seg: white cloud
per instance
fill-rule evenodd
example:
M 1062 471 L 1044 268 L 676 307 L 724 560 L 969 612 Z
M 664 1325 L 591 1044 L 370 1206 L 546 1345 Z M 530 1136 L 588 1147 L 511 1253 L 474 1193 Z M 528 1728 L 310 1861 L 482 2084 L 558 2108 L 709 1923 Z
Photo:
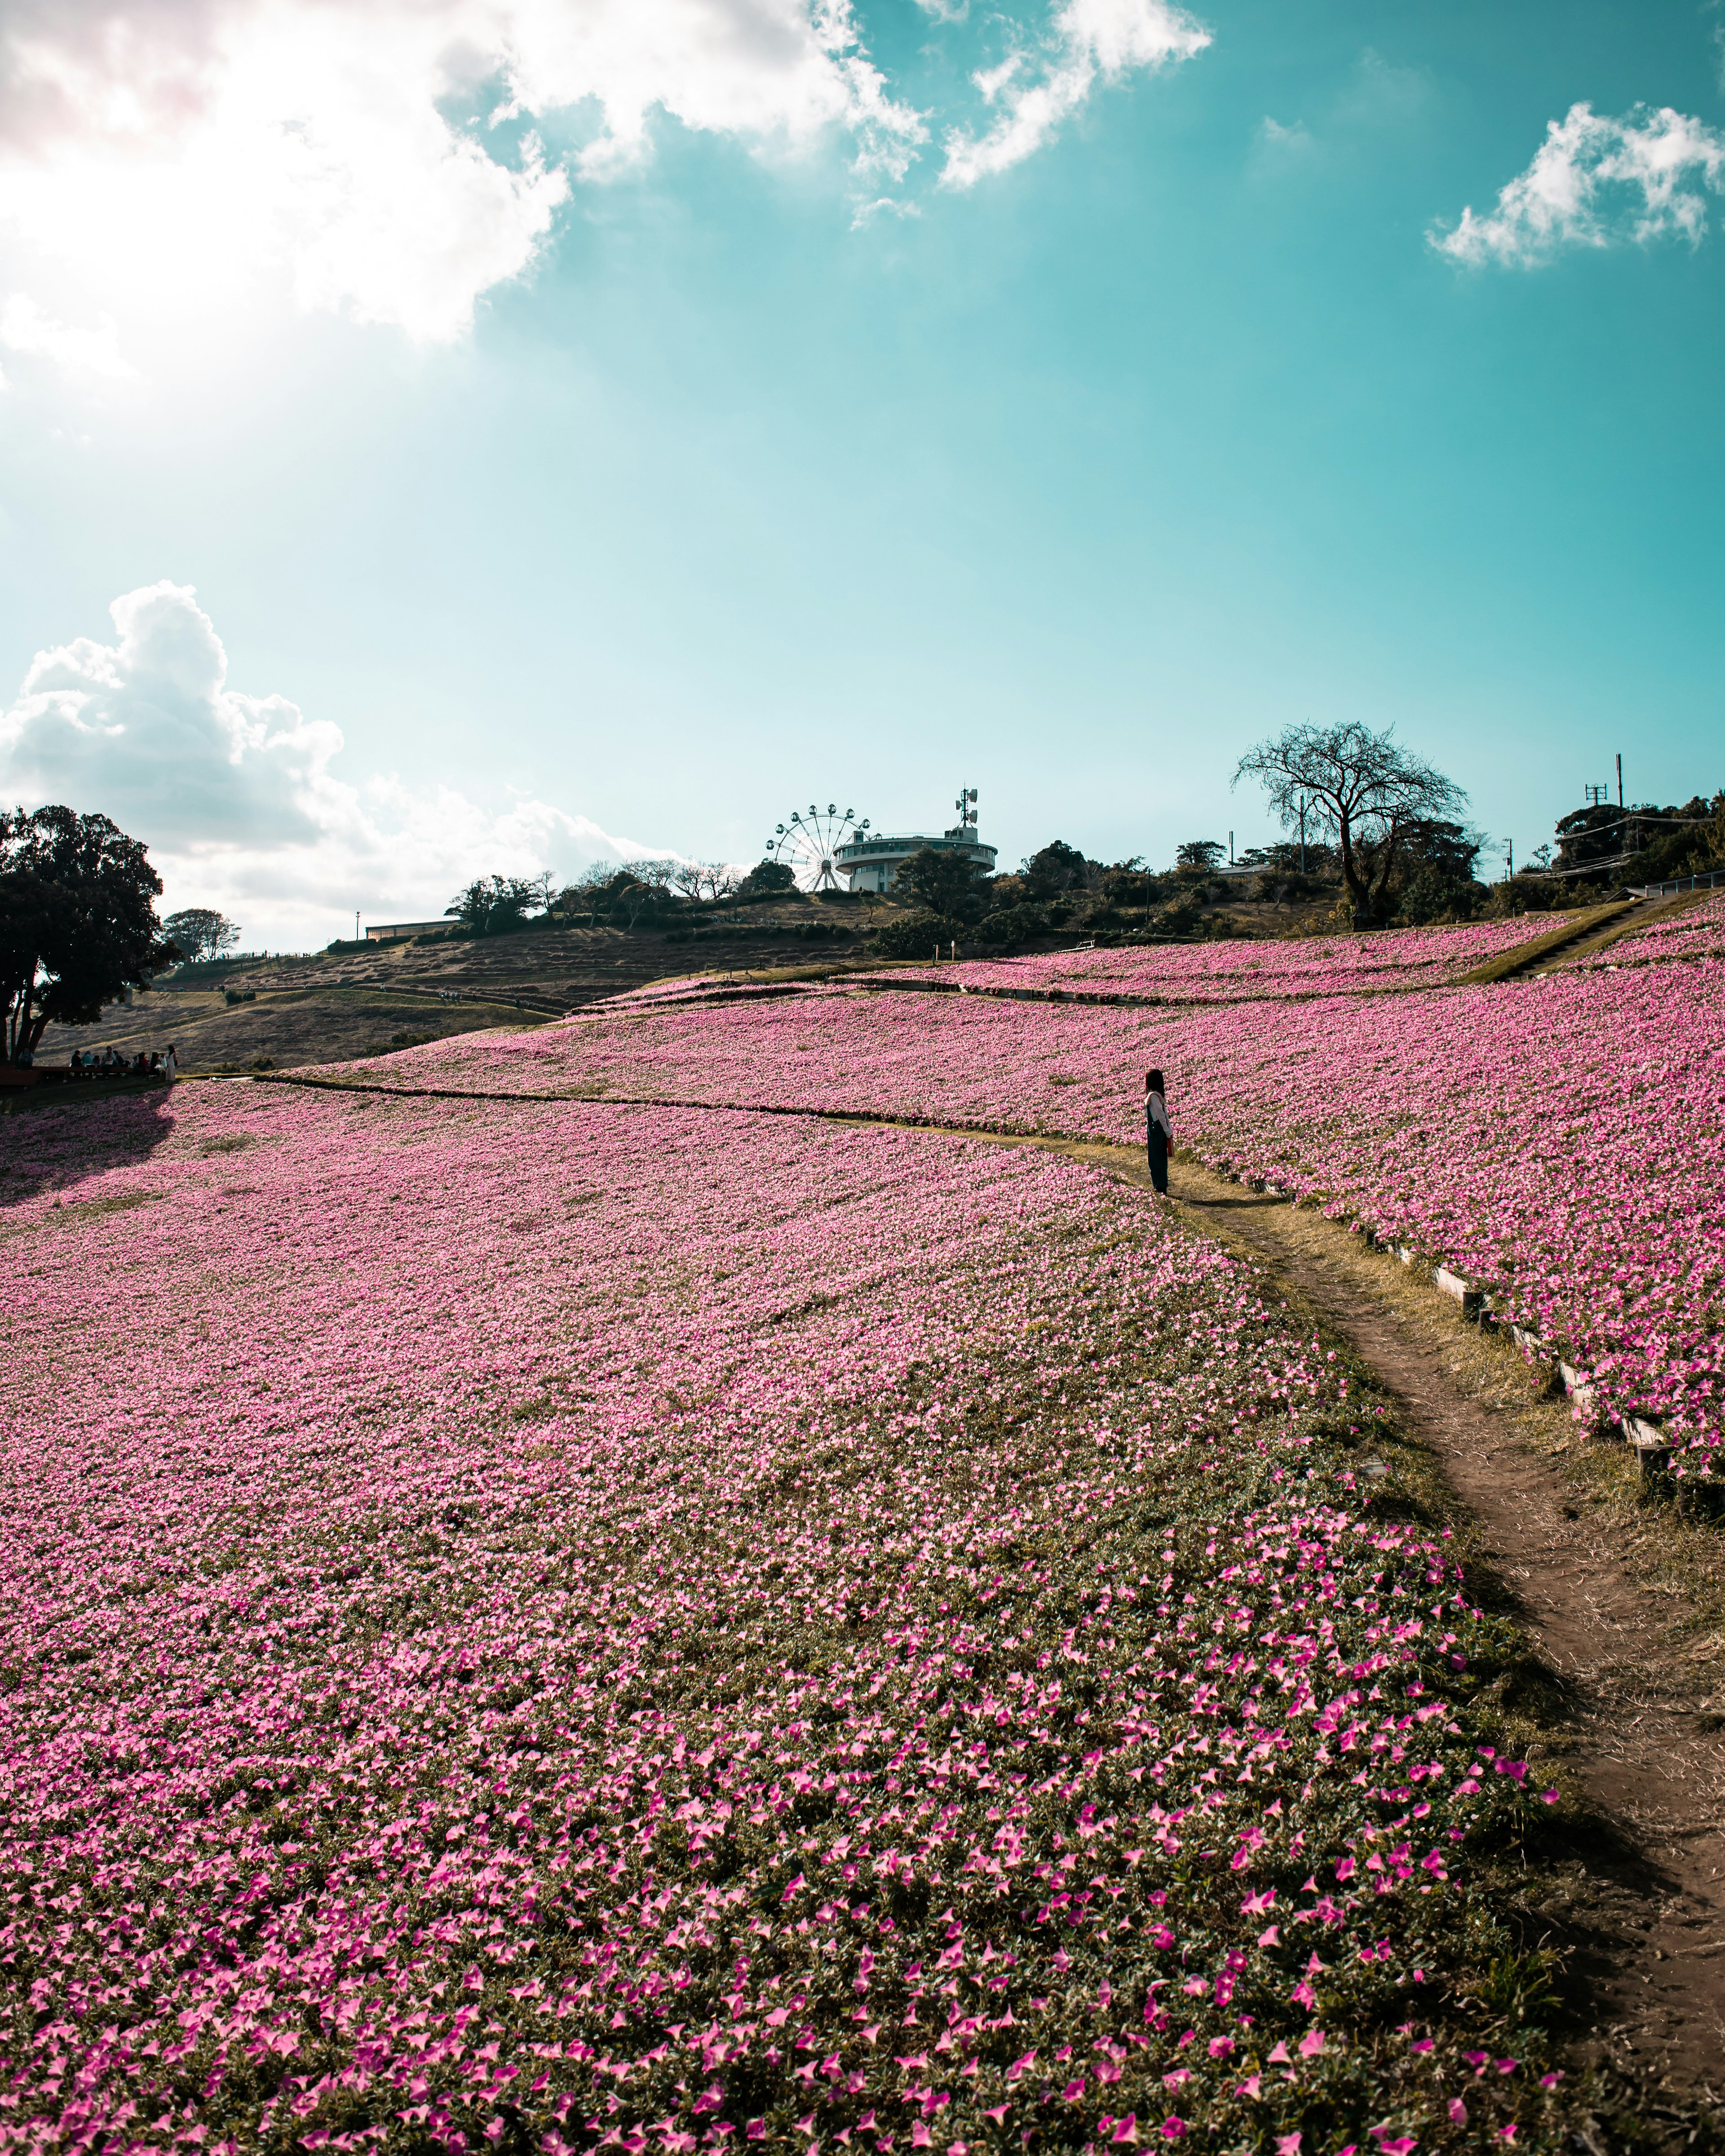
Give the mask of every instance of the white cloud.
M 461 335 L 480 295 L 532 267 L 572 183 L 613 177 L 648 155 L 654 114 L 762 147 L 799 148 L 836 131 L 849 131 L 863 173 L 901 175 L 927 131 L 921 116 L 894 98 L 860 47 L 848 0 L 9 0 L 0 19 L 0 223 L 123 312 L 230 303 L 262 264 L 285 275 L 298 300 L 439 341 Z M 581 140 L 564 169 L 526 123 L 555 121 Z
M 1040 65 L 1022 53 L 973 78 L 987 100 L 999 107 L 999 118 L 979 140 L 955 129 L 947 136 L 942 184 L 964 189 L 1009 168 L 1040 150 L 1087 99 L 1098 82 L 1117 83 L 1134 69 L 1153 69 L 1193 57 L 1212 43 L 1211 33 L 1169 0 L 1065 0 L 1055 16 Z
M 61 367 L 116 380 L 133 377 L 135 371 L 118 352 L 114 320 L 105 316 L 95 331 L 69 326 L 47 316 L 29 294 L 14 293 L 0 311 L 0 345 L 17 353 L 45 357 Z
M 881 197 L 859 203 L 851 219 L 851 230 L 861 229 L 882 216 L 900 219 L 919 218 L 922 213 L 920 207 L 915 201 L 901 197 Z
M 559 214 L 583 187 L 617 182 L 650 158 L 655 130 L 667 121 L 779 158 L 843 140 L 865 203 L 903 180 L 930 136 L 928 117 L 897 94 L 864 48 L 854 0 L 5 0 L 0 6 L 0 232 L 23 260 L 11 276 L 67 311 L 112 316 L 131 349 L 247 318 L 260 290 L 438 343 L 464 336 L 482 295 L 531 272 L 551 243 Z M 1173 0 L 1022 0 L 1003 17 L 1010 57 L 974 79 L 984 116 L 978 132 L 949 131 L 942 181 L 964 188 L 1032 155 L 1104 84 L 1194 56 L 1211 38 Z M 123 367 L 112 331 L 60 332 L 66 363 Z M 927 18 L 958 20 L 967 0 L 918 0 Z
M 1527 168 L 1501 190 L 1495 212 L 1480 218 L 1468 207 L 1453 231 L 1433 230 L 1431 244 L 1462 264 L 1530 266 L 1547 259 L 1567 245 L 1603 247 L 1625 239 L 1642 244 L 1676 236 L 1698 244 L 1707 225 L 1707 192 L 1725 192 L 1725 135 L 1671 109 L 1638 106 L 1621 120 L 1596 116 L 1586 103 L 1577 103 L 1563 121 L 1548 122 L 1547 137 Z
M 1306 155 L 1314 149 L 1313 137 L 1302 121 L 1285 126 L 1267 115 L 1262 121 L 1257 140 L 1257 146 L 1261 155 L 1278 160 Z
M 595 859 L 627 860 L 666 850 L 614 836 L 585 817 L 526 798 L 494 814 L 448 785 L 415 790 L 393 776 L 355 787 L 332 772 L 344 741 L 336 726 L 309 719 L 281 696 L 253 697 L 228 687 L 226 652 L 191 588 L 164 582 L 125 595 L 112 604 L 115 643 L 82 639 L 35 656 L 12 709 L 0 715 L 0 798 L 99 809 L 146 844 L 167 886 L 167 905 L 212 904 L 241 921 L 252 947 L 326 942 L 357 905 L 372 919 L 437 917 L 460 885 L 479 873 L 531 874 L 547 866 L 569 875 Z

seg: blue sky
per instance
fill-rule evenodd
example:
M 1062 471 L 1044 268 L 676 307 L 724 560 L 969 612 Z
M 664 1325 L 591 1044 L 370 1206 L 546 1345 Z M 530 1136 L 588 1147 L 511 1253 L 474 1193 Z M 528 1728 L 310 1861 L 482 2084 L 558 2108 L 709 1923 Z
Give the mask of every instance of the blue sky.
M 153 845 L 175 901 L 225 904 L 260 944 L 321 942 L 356 904 L 375 919 L 440 908 L 463 875 L 641 850 L 744 860 L 793 805 L 836 798 L 884 826 L 935 823 L 965 783 L 1008 862 L 1058 834 L 1096 855 L 1167 860 L 1181 838 L 1272 835 L 1255 797 L 1228 783 L 1242 749 L 1292 719 L 1389 721 L 1470 791 L 1478 823 L 1526 852 L 1622 750 L 1630 795 L 1665 799 L 1725 784 L 1720 708 L 1725 118 L 1719 14 L 1695 6 L 1225 4 L 1090 0 L 991 8 L 856 0 L 849 44 L 802 0 L 439 0 L 421 8 L 293 0 L 287 59 L 249 0 L 21 0 L 0 39 L 0 751 L 8 793 L 105 808 Z

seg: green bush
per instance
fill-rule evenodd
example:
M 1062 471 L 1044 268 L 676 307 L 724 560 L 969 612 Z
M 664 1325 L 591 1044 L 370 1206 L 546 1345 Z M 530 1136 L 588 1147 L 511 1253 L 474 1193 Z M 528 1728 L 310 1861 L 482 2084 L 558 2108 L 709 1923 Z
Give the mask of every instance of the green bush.
M 901 916 L 888 922 L 876 932 L 875 946 L 881 954 L 890 957 L 907 959 L 932 957 L 937 946 L 944 947 L 964 931 L 963 925 L 928 911 Z
M 1186 896 L 1161 908 L 1152 915 L 1147 925 L 1153 933 L 1165 935 L 1185 935 L 1192 933 L 1200 924 L 1203 917 L 1199 906 L 1194 897 Z
M 973 932 L 978 939 L 992 947 L 1014 947 L 1045 932 L 1048 923 L 1041 909 L 1026 904 L 1016 904 L 999 909 L 985 916 Z
M 1397 910 L 1400 918 L 1414 926 L 1444 921 L 1463 921 L 1473 918 L 1486 899 L 1484 887 L 1471 880 L 1447 874 L 1440 865 L 1424 862 L 1416 867 L 1399 893 Z

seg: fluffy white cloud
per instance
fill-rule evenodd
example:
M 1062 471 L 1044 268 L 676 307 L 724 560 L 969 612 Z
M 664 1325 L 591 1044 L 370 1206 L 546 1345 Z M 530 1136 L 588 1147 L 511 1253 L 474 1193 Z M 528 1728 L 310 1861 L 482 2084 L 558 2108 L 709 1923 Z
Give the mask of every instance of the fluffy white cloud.
M 13 707 L 0 716 L 0 794 L 33 807 L 50 801 L 103 812 L 148 845 L 171 906 L 212 904 L 241 921 L 253 947 L 325 942 L 357 905 L 372 919 L 436 917 L 460 885 L 480 873 L 530 875 L 548 866 L 570 875 L 595 859 L 626 860 L 665 850 L 613 836 L 588 819 L 531 798 L 494 815 L 446 785 L 417 791 L 389 777 L 357 788 L 333 774 L 343 736 L 279 696 L 252 697 L 228 687 L 224 648 L 191 588 L 164 582 L 125 595 L 112 604 L 115 643 L 82 639 L 35 656 Z
M 892 98 L 860 45 L 849 0 L 9 0 L 0 19 L 0 223 L 113 304 L 163 311 L 232 298 L 264 264 L 285 274 L 301 305 L 340 309 L 433 341 L 461 335 L 480 295 L 531 267 L 576 177 L 613 176 L 646 154 L 653 113 L 761 146 L 797 146 L 848 129 L 863 173 L 899 176 L 927 131 L 919 115 Z M 552 119 L 579 143 L 564 164 L 548 157 L 532 125 Z
M 116 380 L 131 377 L 135 371 L 118 352 L 114 320 L 105 316 L 95 331 L 67 326 L 48 316 L 28 294 L 13 294 L 0 310 L 0 346 L 18 353 L 43 357 L 62 367 Z
M 1099 80 L 1115 84 L 1133 69 L 1154 69 L 1193 57 L 1212 43 L 1211 33 L 1169 0 L 1066 0 L 1053 18 L 1050 36 L 1040 54 L 1017 50 L 1001 65 L 973 76 L 976 86 L 999 116 L 979 140 L 956 129 L 947 136 L 942 184 L 964 189 L 1016 165 L 1040 149 L 1088 98 Z
M 1637 107 L 1621 120 L 1598 116 L 1587 103 L 1577 103 L 1563 121 L 1548 122 L 1547 137 L 1527 168 L 1501 190 L 1494 213 L 1479 218 L 1467 207 L 1455 228 L 1430 234 L 1434 246 L 1460 263 L 1529 266 L 1545 260 L 1567 245 L 1603 247 L 1625 238 L 1642 244 L 1672 236 L 1698 243 L 1707 222 L 1707 192 L 1725 191 L 1725 135 L 1670 108 Z
M 232 315 L 263 279 L 284 282 L 300 305 L 340 311 L 432 342 L 462 336 L 481 295 L 532 270 L 575 187 L 616 179 L 649 157 L 656 116 L 777 155 L 846 137 L 863 202 L 902 179 L 929 136 L 928 118 L 895 92 L 864 49 L 855 0 L 8 0 L 0 9 L 0 227 L 34 264 L 10 281 L 74 288 L 91 308 L 174 326 Z M 1039 34 L 1004 14 L 1014 57 L 975 80 L 990 116 L 982 133 L 950 132 L 942 180 L 961 188 L 1017 163 L 1045 143 L 1099 85 L 1192 56 L 1209 35 L 1170 0 L 1022 0 L 1045 26 Z M 920 0 L 937 20 L 961 17 L 963 0 Z

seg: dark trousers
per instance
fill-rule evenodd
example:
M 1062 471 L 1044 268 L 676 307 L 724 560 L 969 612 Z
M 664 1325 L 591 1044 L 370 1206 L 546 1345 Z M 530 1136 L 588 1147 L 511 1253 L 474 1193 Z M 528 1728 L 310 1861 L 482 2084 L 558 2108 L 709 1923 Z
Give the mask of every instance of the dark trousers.
M 1159 1127 L 1153 1123 L 1147 1130 L 1147 1150 L 1149 1170 L 1153 1188 L 1157 1192 L 1166 1194 L 1168 1188 L 1168 1147 L 1166 1136 Z

